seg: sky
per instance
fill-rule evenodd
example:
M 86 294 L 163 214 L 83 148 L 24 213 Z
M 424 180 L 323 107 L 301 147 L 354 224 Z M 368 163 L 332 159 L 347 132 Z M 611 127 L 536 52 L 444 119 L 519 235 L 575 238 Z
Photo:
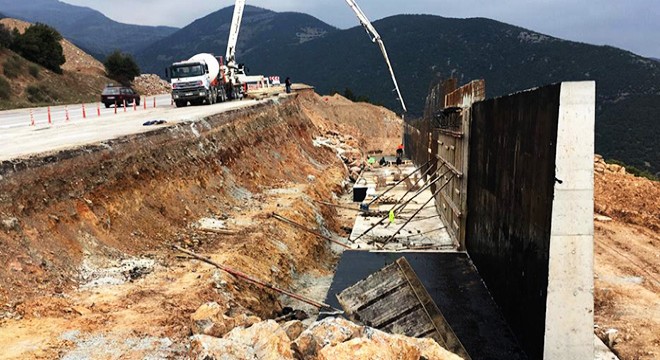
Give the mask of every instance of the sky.
M 486 17 L 564 39 L 599 45 L 611 45 L 645 56 L 660 58 L 660 0 L 447 0 L 355 0 L 371 21 L 398 14 L 430 14 L 456 18 Z M 145 25 L 164 25 L 183 27 L 195 20 L 217 10 L 235 4 L 232 0 L 211 1 L 207 0 L 115 0 L 111 1 L 89 0 L 62 0 L 67 3 L 89 7 L 98 10 L 114 20 L 126 23 Z M 247 4 L 261 7 L 280 12 L 291 11 L 307 13 L 331 25 L 344 29 L 359 25 L 357 19 L 344 0 L 248 0 Z

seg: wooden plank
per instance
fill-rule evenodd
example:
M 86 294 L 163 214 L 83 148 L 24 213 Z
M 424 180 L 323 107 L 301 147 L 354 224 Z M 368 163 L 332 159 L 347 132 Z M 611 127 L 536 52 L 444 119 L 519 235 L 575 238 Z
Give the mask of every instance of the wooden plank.
M 451 208 L 455 215 L 456 216 L 459 218 L 460 218 L 464 215 L 462 213 L 454 202 L 453 199 L 443 192 L 441 194 L 443 199 L 444 199 Z
M 418 337 L 432 331 L 435 332 L 435 328 L 432 323 L 433 322 L 428 321 L 428 316 L 423 308 L 420 307 L 412 312 L 407 314 L 393 322 L 383 327 L 381 330 L 394 334 L 401 334 L 412 337 Z M 421 323 L 420 319 L 427 319 Z
M 413 291 L 431 320 L 447 349 L 466 359 L 470 359 L 469 355 L 433 300 L 426 290 L 410 265 L 404 258 L 400 258 L 395 262 L 403 273 L 410 285 Z
M 442 346 L 466 359 L 471 359 L 457 337 L 405 258 L 399 258 L 395 263 L 391 264 L 338 294 L 337 298 L 346 312 L 353 320 L 361 322 L 365 325 L 393 333 L 411 336 L 423 336 L 435 339 Z
M 380 297 L 401 285 L 406 283 L 406 281 L 399 272 L 397 264 L 391 264 L 380 271 L 373 274 L 337 295 L 338 300 L 346 312 L 353 313 L 361 306 L 366 304 Z
M 380 328 L 385 324 L 398 317 L 400 314 L 416 307 L 420 307 L 420 304 L 413 291 L 409 286 L 404 286 L 388 296 L 382 298 L 375 303 L 356 312 L 357 318 L 361 319 L 366 325 L 376 328 Z M 430 320 L 421 318 L 420 323 L 429 321 Z

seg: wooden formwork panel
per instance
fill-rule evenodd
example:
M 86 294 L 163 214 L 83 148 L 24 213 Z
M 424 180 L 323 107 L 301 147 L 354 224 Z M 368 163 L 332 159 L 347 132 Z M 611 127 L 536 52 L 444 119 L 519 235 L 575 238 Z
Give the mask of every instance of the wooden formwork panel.
M 426 290 L 408 262 L 403 257 L 398 260 L 341 292 L 337 297 L 338 301 L 351 319 L 371 327 L 395 334 L 400 334 L 413 337 L 427 337 L 432 338 L 445 348 L 466 359 L 470 359 L 469 355 Z

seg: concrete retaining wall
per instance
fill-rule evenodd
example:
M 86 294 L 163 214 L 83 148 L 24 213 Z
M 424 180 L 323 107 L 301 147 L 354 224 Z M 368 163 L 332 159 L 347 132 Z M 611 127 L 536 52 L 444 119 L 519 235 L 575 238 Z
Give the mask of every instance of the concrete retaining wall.
M 557 84 L 475 104 L 472 109 L 468 193 L 468 208 L 466 245 L 468 252 L 489 289 L 530 358 L 563 359 L 593 359 L 593 255 L 591 251 L 593 238 L 593 137 L 595 93 L 594 82 Z

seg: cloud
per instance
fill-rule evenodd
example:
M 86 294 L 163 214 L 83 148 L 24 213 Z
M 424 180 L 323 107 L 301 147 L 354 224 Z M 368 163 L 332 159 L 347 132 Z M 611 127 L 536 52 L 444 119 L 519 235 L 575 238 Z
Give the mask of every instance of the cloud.
M 643 55 L 660 57 L 660 7 L 658 0 L 637 0 L 633 1 L 603 0 L 576 1 L 572 0 L 461 0 L 408 0 L 404 1 L 384 0 L 357 0 L 360 6 L 372 21 L 396 14 L 431 14 L 449 17 L 485 17 L 520 26 L 539 32 L 566 39 L 596 44 L 606 44 L 624 48 Z M 63 0 L 68 3 L 86 6 L 99 10 L 109 17 L 122 22 L 149 25 L 166 25 L 182 27 L 212 12 L 234 4 L 232 0 L 211 1 L 205 0 L 143 0 L 138 2 L 131 0 L 100 1 L 96 0 Z M 346 28 L 358 25 L 358 21 L 344 0 L 254 0 L 247 3 L 279 12 L 290 11 L 307 13 L 335 26 Z

